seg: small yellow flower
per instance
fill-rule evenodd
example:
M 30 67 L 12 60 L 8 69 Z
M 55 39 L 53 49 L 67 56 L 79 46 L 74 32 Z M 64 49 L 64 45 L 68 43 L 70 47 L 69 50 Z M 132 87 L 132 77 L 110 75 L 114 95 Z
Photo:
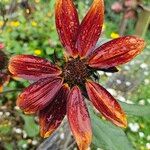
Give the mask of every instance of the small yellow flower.
M 51 17 L 52 15 L 51 11 L 50 13 L 49 11 L 47 14 L 48 17 Z
M 36 49 L 35 51 L 34 49 L 34 54 L 37 55 L 41 55 L 42 51 L 38 49 Z
M 32 20 L 31 24 L 34 28 L 35 27 L 37 26 L 37 22 L 33 21 Z
M 39 3 L 41 1 L 39 0 L 35 0 L 36 3 Z
M 10 24 L 10 26 L 14 27 L 18 27 L 20 24 L 20 22 L 18 21 L 11 21 Z
M 119 34 L 114 32 L 111 33 L 111 38 L 114 39 L 119 37 Z
M 0 27 L 2 27 L 4 23 L 3 21 L 0 21 Z

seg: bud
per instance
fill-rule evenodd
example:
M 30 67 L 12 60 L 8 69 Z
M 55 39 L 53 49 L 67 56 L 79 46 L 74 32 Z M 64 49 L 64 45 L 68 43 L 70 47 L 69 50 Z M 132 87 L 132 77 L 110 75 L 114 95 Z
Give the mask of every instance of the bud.
M 112 10 L 116 13 L 120 13 L 123 9 L 122 4 L 119 2 L 114 2 L 111 7 Z

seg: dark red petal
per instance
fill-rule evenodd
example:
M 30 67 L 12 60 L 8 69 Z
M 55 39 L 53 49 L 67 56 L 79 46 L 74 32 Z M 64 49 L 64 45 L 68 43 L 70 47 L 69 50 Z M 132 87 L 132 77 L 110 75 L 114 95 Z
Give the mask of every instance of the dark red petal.
M 9 62 L 9 71 L 15 76 L 20 77 L 26 79 L 33 80 L 37 80 L 43 78 L 49 77 L 56 76 L 60 74 L 61 74 L 61 70 L 57 67 L 49 62 L 48 60 L 38 57 L 30 55 L 19 55 L 12 57 Z
M 126 63 L 130 61 L 136 56 L 144 49 L 145 45 L 145 44 L 144 40 L 134 36 L 124 36 L 126 37 L 121 37 L 117 39 L 115 39 L 104 44 L 95 50 L 95 52 L 90 56 L 89 63 L 90 67 L 97 68 L 108 68 L 120 65 Z
M 77 41 L 77 46 L 80 56 L 83 57 L 87 56 L 95 47 L 96 44 L 99 38 L 102 28 L 104 16 L 104 4 L 103 0 L 94 0 L 92 5 L 90 9 L 85 17 L 82 22 L 80 26 L 79 33 Z
M 43 109 L 44 108 L 51 102 L 56 95 L 57 93 L 60 89 L 62 85 L 62 79 L 60 78 L 43 78 L 34 83 L 25 89 L 20 95 L 17 100 L 17 105 L 26 113 L 31 114 Z
M 107 92 L 107 90 L 98 84 L 94 82 L 90 81 L 87 81 L 86 83 L 86 87 L 88 95 L 91 101 L 98 111 L 100 111 L 102 115 L 108 119 L 109 120 L 116 125 L 121 127 L 125 127 L 127 126 L 127 122 L 125 113 L 124 112 L 121 108 L 119 104 L 109 92 Z
M 92 133 L 90 119 L 88 112 L 80 90 L 76 85 L 71 91 L 68 97 L 67 111 L 67 115 L 71 129 L 77 143 L 80 150 L 86 150 L 90 145 L 92 137 Z
M 55 98 L 53 100 L 48 106 L 39 112 L 39 116 L 40 132 L 41 136 L 45 138 L 49 136 L 53 133 L 61 123 L 66 114 L 66 102 L 69 91 L 69 89 L 67 85 L 63 85 L 62 87 Z
M 75 43 L 77 38 L 78 29 L 79 27 L 79 23 L 77 11 L 75 8 L 74 4 L 73 4 L 72 0 L 57 0 L 55 13 L 56 21 L 56 25 L 59 36 L 61 41 L 63 45 L 66 49 L 69 54 L 74 57 L 75 56 L 77 55 L 77 51 L 75 47 Z

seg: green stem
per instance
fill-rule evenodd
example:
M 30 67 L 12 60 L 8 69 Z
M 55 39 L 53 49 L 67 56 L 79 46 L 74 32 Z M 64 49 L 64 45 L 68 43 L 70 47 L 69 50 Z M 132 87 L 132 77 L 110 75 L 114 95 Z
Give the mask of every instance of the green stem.
M 139 18 L 136 25 L 135 34 L 144 38 L 145 35 L 147 30 L 150 23 L 150 9 L 143 7 L 143 8 L 139 16 Z
M 9 90 L 1 92 L 0 95 L 0 96 L 5 94 L 10 93 L 22 91 L 22 89 L 12 89 L 14 90 Z

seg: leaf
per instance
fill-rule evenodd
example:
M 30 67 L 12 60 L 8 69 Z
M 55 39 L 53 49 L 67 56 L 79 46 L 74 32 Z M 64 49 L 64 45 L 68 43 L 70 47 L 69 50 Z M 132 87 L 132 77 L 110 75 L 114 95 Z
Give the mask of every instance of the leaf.
M 122 129 L 113 125 L 110 123 L 101 119 L 91 110 L 90 111 L 90 115 L 92 120 L 93 134 L 93 139 L 92 143 L 98 148 L 101 148 L 105 150 L 134 150 L 134 149 L 131 144 L 128 140 L 128 139 L 126 135 Z
M 138 116 L 143 117 L 143 116 L 146 117 L 150 117 L 150 105 L 145 105 L 147 106 L 134 104 L 129 104 L 122 102 L 119 101 L 120 104 L 127 114 L 130 115 Z
M 33 117 L 31 116 L 21 115 L 24 120 L 25 124 L 24 125 L 24 129 L 29 137 L 34 137 L 38 135 L 39 133 L 39 128 L 37 124 L 35 122 Z

